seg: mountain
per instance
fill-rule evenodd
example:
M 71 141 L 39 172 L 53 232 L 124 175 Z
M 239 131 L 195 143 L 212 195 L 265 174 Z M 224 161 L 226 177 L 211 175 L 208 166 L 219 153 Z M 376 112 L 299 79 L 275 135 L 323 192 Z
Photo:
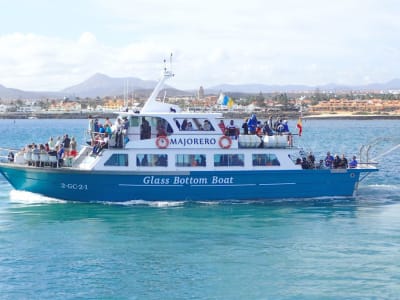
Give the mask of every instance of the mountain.
M 123 95 L 127 84 L 130 92 L 137 90 L 152 90 L 158 82 L 154 81 L 148 81 L 139 79 L 134 77 L 120 78 L 115 78 L 99 73 L 97 73 L 81 83 L 64 89 L 60 91 L 67 95 L 73 95 L 81 97 L 91 97 L 93 98 L 99 96 L 99 97 L 112 96 Z
M 123 96 L 126 84 L 128 83 L 129 92 L 141 97 L 148 97 L 157 83 L 156 81 L 144 80 L 135 77 L 117 78 L 110 77 L 101 73 L 97 73 L 81 83 L 64 89 L 58 92 L 36 91 L 26 91 L 13 88 L 7 88 L 0 84 L 0 98 L 9 100 L 26 99 L 38 99 L 72 97 L 91 98 L 110 96 Z M 290 92 L 313 91 L 318 88 L 321 91 L 379 91 L 400 90 L 400 79 L 394 79 L 385 83 L 374 83 L 366 85 L 339 85 L 332 83 L 320 86 L 294 85 L 277 85 L 255 84 L 224 84 L 218 85 L 205 89 L 206 94 L 218 94 L 219 92 L 244 93 L 257 93 Z M 197 90 L 189 91 L 178 90 L 169 86 L 165 86 L 168 96 L 187 96 L 195 94 Z
M 231 84 L 223 84 L 211 87 L 205 89 L 206 93 L 219 93 L 220 91 L 227 92 L 257 93 L 261 92 L 265 93 L 282 92 L 312 91 L 318 88 L 319 90 L 324 91 L 352 91 L 356 90 L 365 91 L 379 91 L 400 90 L 400 79 L 394 79 L 390 81 L 385 83 L 374 83 L 366 85 L 340 85 L 332 83 L 324 85 L 318 86 L 296 85 L 277 85 L 255 84 L 239 84 L 235 85 Z
M 25 91 L 13 88 L 9 88 L 5 87 L 2 85 L 0 85 L 0 98 L 7 99 L 11 99 L 15 100 L 22 99 L 36 99 L 54 97 L 59 97 L 62 95 L 57 92 L 53 92 L 39 91 L 41 92 L 33 91 Z

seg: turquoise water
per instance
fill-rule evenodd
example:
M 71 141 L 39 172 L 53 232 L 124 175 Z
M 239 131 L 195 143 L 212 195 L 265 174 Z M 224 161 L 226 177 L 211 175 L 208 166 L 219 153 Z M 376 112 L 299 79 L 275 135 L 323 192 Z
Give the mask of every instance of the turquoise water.
M 4 178 L 0 176 L 0 299 L 339 299 L 397 299 L 400 293 L 400 149 L 380 158 L 380 172 L 372 174 L 363 181 L 355 198 L 343 199 L 305 199 L 301 201 L 288 199 L 262 203 L 245 202 L 207 203 L 155 203 L 135 202 L 121 205 L 67 203 L 28 193 L 13 191 Z M 349 156 L 358 152 L 359 146 L 380 137 L 391 138 L 377 142 L 371 153 L 371 158 L 391 149 L 400 143 L 400 122 L 391 120 L 347 121 L 309 120 L 303 122 L 304 132 L 301 143 L 305 150 L 313 149 L 317 157 L 324 155 L 327 150 Z M 27 142 L 45 142 L 50 135 L 56 136 L 68 133 L 75 136 L 82 143 L 87 120 L 0 120 L 0 146 L 19 148 Z

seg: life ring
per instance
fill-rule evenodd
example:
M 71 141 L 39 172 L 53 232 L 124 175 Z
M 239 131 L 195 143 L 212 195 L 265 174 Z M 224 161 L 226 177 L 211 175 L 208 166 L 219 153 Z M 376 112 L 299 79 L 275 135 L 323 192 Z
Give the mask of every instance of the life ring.
M 164 149 L 168 147 L 170 142 L 169 143 L 169 139 L 165 136 L 159 136 L 158 138 L 157 136 L 156 143 L 155 141 L 157 147 L 161 149 Z
M 222 136 L 219 140 L 219 146 L 224 149 L 229 149 L 231 147 L 232 143 L 232 139 L 228 136 Z

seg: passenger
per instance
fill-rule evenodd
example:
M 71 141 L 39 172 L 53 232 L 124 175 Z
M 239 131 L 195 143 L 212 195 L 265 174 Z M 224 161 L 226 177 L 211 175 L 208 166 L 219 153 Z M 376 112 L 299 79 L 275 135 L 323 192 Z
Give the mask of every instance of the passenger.
M 281 134 L 285 132 L 285 127 L 283 122 L 282 119 L 279 119 L 277 124 L 276 125 L 275 130 L 279 133 Z
M 333 156 L 329 153 L 331 152 L 327 152 L 327 155 L 325 159 L 325 166 L 328 168 L 332 168 L 332 165 L 334 160 Z
M 77 155 L 77 145 L 76 141 L 74 137 L 71 138 L 70 147 L 70 154 L 73 158 L 74 157 Z
M 31 162 L 33 166 L 37 166 L 38 167 L 40 163 L 40 150 L 35 143 L 32 150 L 32 159 L 33 160 L 33 158 L 35 157 L 36 159 L 37 160 Z M 33 155 L 36 155 L 34 156 Z
M 271 130 L 273 129 L 273 120 L 272 116 L 270 116 L 267 122 L 268 125 Z
M 63 166 L 65 155 L 65 153 L 64 148 L 62 142 L 57 148 L 56 146 L 57 152 L 58 166 Z
M 10 162 L 14 162 L 14 158 L 15 158 L 14 154 L 11 150 L 8 154 L 8 161 Z
M 99 123 L 97 118 L 95 118 L 94 123 L 93 127 L 94 125 L 94 132 L 97 133 L 99 132 Z
M 104 125 L 105 133 L 107 133 L 109 137 L 110 139 L 112 135 L 112 132 L 111 125 L 107 124 Z
M 140 133 L 140 139 L 150 139 L 151 137 L 151 128 L 148 121 L 144 118 L 146 117 L 142 117 L 142 123 L 140 127 L 141 128 Z M 122 145 L 121 146 L 122 148 Z
M 203 130 L 206 131 L 211 131 L 211 125 L 208 120 L 204 120 L 203 126 Z
M 88 132 L 91 136 L 94 131 L 94 120 L 91 115 L 89 115 Z M 55 148 L 51 149 L 54 150 L 54 149 Z
M 226 127 L 223 120 L 220 120 L 219 124 L 218 122 L 218 125 L 224 135 L 225 133 Z
M 317 165 L 315 167 L 318 169 L 323 169 L 324 167 L 324 161 L 321 159 Z
M 295 164 L 297 165 L 301 165 L 302 163 L 302 159 L 301 158 L 297 158 Z
M 53 138 L 54 137 L 50 137 L 49 141 L 48 142 L 49 148 L 50 150 L 54 150 L 55 148 L 55 142 Z
M 356 159 L 356 156 L 353 156 L 352 159 L 349 164 L 349 168 L 357 168 L 358 163 Z
M 243 134 L 248 135 L 249 132 L 248 127 L 248 119 L 247 117 L 244 121 L 243 125 L 242 123 Z
M 283 125 L 284 129 L 283 132 L 288 133 L 290 131 L 288 125 L 288 121 L 286 120 L 283 121 Z
M 69 155 L 70 141 L 70 137 L 69 139 L 68 134 L 65 134 L 62 143 L 64 147 L 65 155 L 67 156 Z
M 249 133 L 252 134 L 256 134 L 257 120 L 257 118 L 255 114 L 253 113 L 248 121 L 248 125 Z
M 340 168 L 342 163 L 340 158 L 339 155 L 335 154 L 334 160 L 333 163 L 333 167 L 336 168 Z
M 234 123 L 234 120 L 230 120 L 230 122 L 227 128 L 228 136 L 232 138 L 237 139 L 237 132 L 236 127 Z
M 105 129 L 103 125 L 99 123 L 99 131 L 98 129 L 99 134 L 103 135 L 105 133 Z
M 105 118 L 104 127 L 108 125 L 110 128 L 112 125 L 112 124 L 110 120 L 109 121 L 109 117 L 107 117 Z
M 160 126 L 157 131 L 157 137 L 162 136 L 166 136 L 167 134 L 165 128 L 162 126 Z
M 180 129 L 183 131 L 185 131 L 188 123 L 187 119 L 184 119 L 183 121 Z
M 123 140 L 122 132 L 123 130 L 123 124 L 121 119 L 119 117 L 116 121 L 114 128 L 115 138 L 115 147 L 118 148 L 122 148 Z M 141 140 L 142 138 L 142 132 L 141 134 Z
M 62 141 L 60 136 L 58 136 L 56 141 L 55 144 L 54 148 L 56 148 L 57 146 L 61 146 L 59 145 L 63 142 Z
M 304 157 L 303 157 L 301 165 L 302 165 L 302 169 L 310 169 L 310 166 L 306 158 Z
M 342 154 L 341 163 L 340 161 L 339 168 L 347 168 L 348 166 L 348 161 L 344 154 Z
M 123 130 L 124 130 L 123 134 L 127 134 L 129 127 L 129 121 L 127 117 L 123 117 Z
M 262 130 L 264 135 L 272 136 L 273 134 L 273 132 L 270 126 L 269 125 L 268 121 L 267 120 L 264 124 L 264 126 Z
M 178 120 L 175 120 L 176 125 L 179 131 L 180 129 L 181 131 L 181 126 Z
M 258 122 L 255 133 L 257 136 L 262 137 L 263 133 L 263 131 L 261 127 L 261 122 Z
M 45 143 L 44 148 L 45 146 L 45 151 L 48 152 L 50 151 L 50 148 L 48 143 Z
M 142 159 L 141 162 L 141 166 L 148 166 L 148 159 L 147 154 L 145 154 Z
M 309 152 L 309 155 L 307 156 L 307 160 L 310 166 L 310 168 L 314 168 L 315 166 L 315 157 L 312 152 Z
M 188 131 L 193 131 L 194 130 L 191 122 L 188 122 L 185 130 Z

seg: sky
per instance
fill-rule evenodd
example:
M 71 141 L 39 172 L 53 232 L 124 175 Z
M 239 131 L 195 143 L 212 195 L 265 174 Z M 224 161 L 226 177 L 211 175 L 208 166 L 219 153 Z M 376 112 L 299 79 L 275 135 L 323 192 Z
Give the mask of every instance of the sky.
M 96 73 L 102 73 L 112 77 L 135 77 L 147 80 L 157 80 L 164 65 L 162 61 L 173 53 L 172 67 L 175 77 L 168 84 L 179 89 L 197 89 L 200 85 L 206 88 L 223 83 L 238 84 L 303 84 L 315 86 L 331 83 L 344 84 L 364 84 L 387 81 L 400 77 L 400 2 L 393 0 L 214 0 L 37 0 L 0 0 L 0 84 L 14 89 L 56 91 L 80 83 Z

